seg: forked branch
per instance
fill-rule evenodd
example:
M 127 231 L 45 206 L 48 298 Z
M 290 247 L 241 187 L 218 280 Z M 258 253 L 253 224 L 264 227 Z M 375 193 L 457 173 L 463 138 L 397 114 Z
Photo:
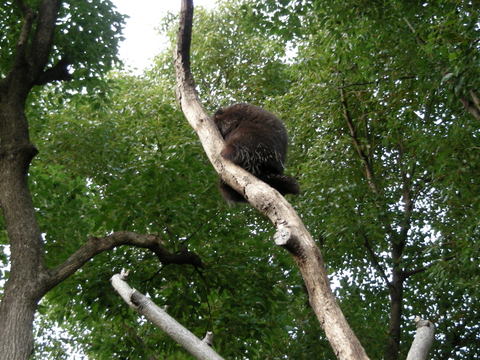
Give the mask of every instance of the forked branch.
M 198 135 L 206 153 L 212 164 L 224 181 L 237 191 L 244 194 L 249 203 L 270 219 L 277 230 L 275 237 L 275 243 L 284 247 L 291 253 L 299 267 L 308 290 L 310 303 L 338 359 L 351 360 L 363 360 L 368 359 L 367 355 L 346 321 L 329 286 L 329 282 L 321 254 L 313 239 L 291 205 L 275 190 L 238 166 L 221 158 L 220 153 L 224 143 L 217 128 L 200 103 L 190 70 L 189 47 L 191 39 L 193 8 L 192 0 L 182 0 L 182 4 L 177 44 L 175 55 L 175 63 L 178 100 L 185 116 Z
M 160 238 L 155 235 L 151 235 L 139 234 L 131 232 L 115 232 L 108 236 L 102 238 L 92 237 L 63 263 L 56 268 L 49 271 L 46 282 L 46 286 L 48 289 L 55 286 L 70 276 L 95 256 L 101 253 L 123 245 L 127 245 L 141 248 L 148 249 L 155 253 L 162 264 L 189 264 L 198 267 L 203 267 L 202 262 L 199 256 L 192 252 L 184 251 L 177 253 L 172 253 L 165 248 Z

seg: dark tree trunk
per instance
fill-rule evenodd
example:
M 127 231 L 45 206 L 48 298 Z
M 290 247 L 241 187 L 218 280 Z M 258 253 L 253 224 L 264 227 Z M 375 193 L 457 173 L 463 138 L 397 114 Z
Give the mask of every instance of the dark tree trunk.
M 3 298 L 0 304 L 0 353 L 2 359 L 27 359 L 33 348 L 32 328 L 34 315 L 42 287 L 39 282 L 42 273 L 44 273 L 41 234 L 35 218 L 33 206 L 27 183 L 27 175 L 29 163 L 37 151 L 29 141 L 26 120 L 24 114 L 24 97 L 0 92 L 0 205 L 5 222 L 11 248 L 11 267 L 10 276 L 6 284 Z
M 388 338 L 384 355 L 385 360 L 399 360 L 401 333 L 401 319 L 403 307 L 403 299 L 405 274 L 401 266 L 402 260 L 407 238 L 408 230 L 410 226 L 410 219 L 413 203 L 408 199 L 404 198 L 405 204 L 405 222 L 402 227 L 402 231 L 394 236 L 392 236 L 393 240 L 391 249 L 392 259 L 392 280 L 389 284 L 390 306 L 390 313 L 388 334 Z
M 31 300 L 31 295 L 27 293 L 26 286 L 19 286 L 11 285 L 9 293 L 6 292 L 5 296 L 0 305 L 0 352 L 2 360 L 21 360 L 28 359 L 32 352 L 33 348 L 33 335 L 32 335 L 34 315 L 36 310 L 37 302 Z
M 22 0 L 15 0 L 14 4 L 22 14 L 23 21 L 16 45 L 14 60 L 8 75 L 0 79 L 0 210 L 4 219 L 10 247 L 10 275 L 5 285 L 3 297 L 0 301 L 0 360 L 25 360 L 31 355 L 33 348 L 33 338 L 32 334 L 34 315 L 39 301 L 49 290 L 70 276 L 86 262 L 97 254 L 121 245 L 130 245 L 145 248 L 154 252 L 163 263 L 191 264 L 198 267 L 202 266 L 201 260 L 196 254 L 186 251 L 179 254 L 172 254 L 165 248 L 160 238 L 154 236 L 123 232 L 116 233 L 104 238 L 92 238 L 65 261 L 55 269 L 46 269 L 44 263 L 44 254 L 41 233 L 35 217 L 35 210 L 28 187 L 28 168 L 37 151 L 29 139 L 28 124 L 25 114 L 25 105 L 27 97 L 34 85 L 42 85 L 52 81 L 69 80 L 68 62 L 65 58 L 52 67 L 46 67 L 49 61 L 60 0 L 39 0 L 35 9 Z
M 398 360 L 399 358 L 401 331 L 401 321 L 403 302 L 403 280 L 396 270 L 394 271 L 393 280 L 389 288 L 390 302 L 390 310 L 388 334 L 389 335 L 385 349 L 385 354 L 384 356 L 385 360 Z
M 44 71 L 49 58 L 59 4 L 60 0 L 42 0 L 36 9 L 31 9 L 22 1 L 14 2 L 23 15 L 22 27 L 17 41 L 14 62 L 10 71 L 6 77 L 0 80 L 0 206 L 4 219 L 10 245 L 10 275 L 5 285 L 4 294 L 0 304 L 0 355 L 2 359 L 27 359 L 33 351 L 33 339 L 32 332 L 34 315 L 39 301 L 46 291 L 45 280 L 47 275 L 43 262 L 43 251 L 41 233 L 35 217 L 35 212 L 27 182 L 29 164 L 37 152 L 29 140 L 28 124 L 25 114 L 25 102 L 30 91 Z
M 163 264 L 189 264 L 202 268 L 201 260 L 196 254 L 186 251 L 176 254 L 170 253 L 164 246 L 160 238 L 152 235 L 142 235 L 129 232 L 116 232 L 104 238 L 92 238 L 60 265 L 54 269 L 46 269 L 44 265 L 44 254 L 41 233 L 35 217 L 35 212 L 28 186 L 28 167 L 37 150 L 30 142 L 24 110 L 26 95 L 30 88 L 22 86 L 29 83 L 24 71 L 20 71 L 0 82 L 0 206 L 5 223 L 10 245 L 11 261 L 10 275 L 6 283 L 3 297 L 0 302 L 0 360 L 24 360 L 29 358 L 33 349 L 33 338 L 32 333 L 34 316 L 39 301 L 50 289 L 70 276 L 86 262 L 98 254 L 118 246 L 130 245 L 152 250 Z

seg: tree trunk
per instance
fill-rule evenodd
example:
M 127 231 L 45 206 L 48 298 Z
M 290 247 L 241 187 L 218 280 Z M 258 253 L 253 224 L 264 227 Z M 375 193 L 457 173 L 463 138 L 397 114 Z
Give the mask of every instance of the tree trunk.
M 390 298 L 390 315 L 389 320 L 388 339 L 385 349 L 384 360 L 398 360 L 399 358 L 401 331 L 401 321 L 403 302 L 403 278 L 399 275 L 398 270 L 394 269 L 393 276 L 393 280 L 389 288 Z
M 24 101 L 22 97 L 8 96 L 4 93 L 0 95 L 0 203 L 11 248 L 11 267 L 10 276 L 5 286 L 4 296 L 0 304 L 0 353 L 2 359 L 25 359 L 29 357 L 33 348 L 33 341 L 32 332 L 34 315 L 38 301 L 42 294 L 42 287 L 39 280 L 44 273 L 41 234 L 35 218 L 34 209 L 27 183 L 27 173 L 30 162 L 37 150 L 29 142 L 27 125 L 23 109 Z
M 33 350 L 33 334 L 32 336 L 34 315 L 37 307 L 37 302 L 31 299 L 32 295 L 27 293 L 26 285 L 21 288 L 12 285 L 0 304 L 0 352 L 2 360 L 21 360 L 28 359 Z

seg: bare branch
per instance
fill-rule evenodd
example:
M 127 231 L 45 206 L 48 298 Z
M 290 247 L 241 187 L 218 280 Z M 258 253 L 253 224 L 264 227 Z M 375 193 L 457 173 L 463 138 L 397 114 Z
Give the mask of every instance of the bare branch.
M 364 245 L 366 248 L 369 256 L 373 265 L 377 270 L 387 286 L 391 286 L 391 284 L 386 273 L 384 269 L 380 263 L 378 257 L 374 251 L 371 245 L 367 236 L 363 233 L 362 234 L 362 235 L 364 239 Z
M 213 166 L 223 180 L 238 192 L 242 194 L 249 203 L 270 219 L 276 228 L 275 242 L 289 251 L 293 256 L 301 272 L 309 294 L 310 303 L 337 357 L 344 360 L 364 360 L 368 358 L 362 346 L 350 328 L 331 290 L 321 253 L 310 234 L 293 208 L 278 192 L 243 169 L 224 159 L 220 155 L 224 142 L 212 119 L 207 115 L 198 98 L 189 66 L 189 47 L 191 34 L 193 5 L 191 0 L 182 0 L 182 6 L 175 59 L 177 90 L 177 98 L 184 114 L 188 121 L 199 137 L 206 153 Z
M 339 89 L 345 89 L 351 87 L 360 86 L 373 85 L 377 85 L 385 81 L 390 81 L 394 82 L 400 80 L 405 80 L 416 79 L 416 75 L 404 75 L 406 76 L 401 76 L 397 78 L 393 78 L 389 76 L 372 81 L 368 82 L 363 82 L 351 83 L 342 85 Z
M 213 340 L 214 336 L 213 332 L 209 331 L 207 331 L 207 332 L 202 340 L 204 342 L 208 345 L 211 346 L 213 346 Z
M 155 235 L 147 235 L 130 232 L 116 232 L 108 236 L 102 238 L 92 237 L 63 263 L 56 268 L 49 271 L 46 281 L 46 285 L 48 289 L 53 287 L 74 273 L 88 261 L 101 252 L 107 251 L 119 246 L 128 245 L 151 250 L 156 254 L 160 262 L 164 264 L 190 264 L 197 267 L 203 267 L 201 259 L 195 253 L 184 250 L 176 255 L 171 253 L 164 247 L 160 238 Z
M 403 17 L 403 19 L 409 28 L 416 37 L 419 43 L 424 44 L 426 44 L 426 41 L 418 34 L 416 30 L 406 17 Z
M 434 339 L 435 327 L 431 321 L 427 320 L 422 320 L 418 315 L 415 319 L 416 328 L 417 329 L 414 340 L 409 351 L 407 356 L 407 360 L 426 360 L 429 351 L 432 345 Z
M 407 241 L 408 233 L 411 227 L 411 221 L 413 209 L 415 204 L 412 194 L 412 182 L 414 170 L 412 169 L 410 176 L 408 176 L 407 171 L 401 166 L 402 189 L 403 215 L 402 224 L 401 222 L 400 231 L 396 243 L 399 248 L 398 251 L 400 257 L 402 254 Z M 399 162 L 402 163 L 404 154 L 404 147 L 400 142 L 399 149 L 400 158 Z
M 124 281 L 128 273 L 122 272 L 123 273 L 114 275 L 111 279 L 112 286 L 121 296 L 127 304 L 149 320 L 161 329 L 174 340 L 178 343 L 197 359 L 208 360 L 222 360 L 223 358 L 219 355 L 209 346 L 208 341 L 201 340 L 173 318 L 165 311 L 159 307 L 151 300 L 136 290 L 132 288 Z
M 421 267 L 408 271 L 403 271 L 402 274 L 404 278 L 407 278 L 412 276 L 416 274 L 424 272 L 437 263 L 441 261 L 449 261 L 455 258 L 455 256 L 451 255 L 431 262 L 431 263 Z

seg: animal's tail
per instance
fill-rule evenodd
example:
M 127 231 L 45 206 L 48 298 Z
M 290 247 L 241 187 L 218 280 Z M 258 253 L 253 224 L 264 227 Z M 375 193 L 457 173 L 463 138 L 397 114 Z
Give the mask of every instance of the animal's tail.
M 219 187 L 221 194 L 226 201 L 231 202 L 246 202 L 246 201 L 242 195 L 240 194 L 227 184 L 224 181 L 220 180 Z
M 270 174 L 260 179 L 265 182 L 274 188 L 278 191 L 283 195 L 288 194 L 295 194 L 295 195 L 300 193 L 300 188 L 298 182 L 292 177 L 286 175 L 280 174 Z

